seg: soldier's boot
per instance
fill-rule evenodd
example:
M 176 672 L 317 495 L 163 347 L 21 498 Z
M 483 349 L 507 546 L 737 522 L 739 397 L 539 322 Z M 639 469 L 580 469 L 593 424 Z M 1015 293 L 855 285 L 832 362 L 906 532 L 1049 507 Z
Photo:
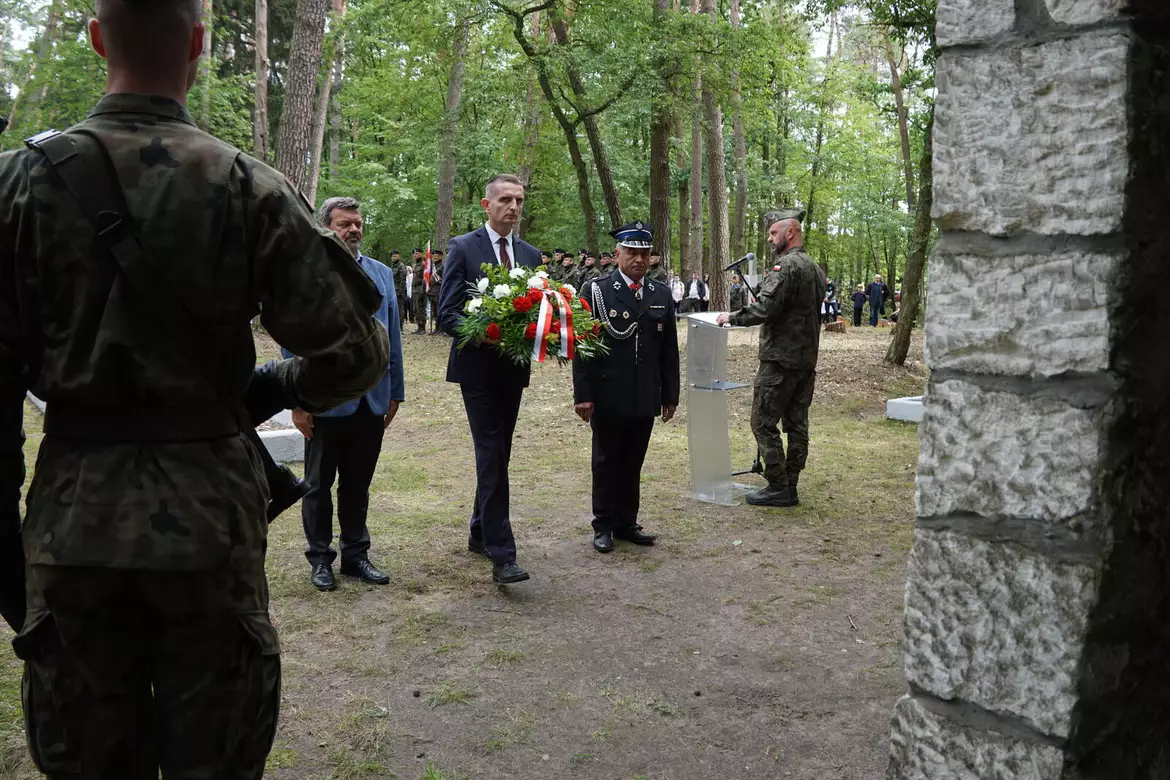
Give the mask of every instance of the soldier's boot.
M 746 502 L 754 506 L 777 507 L 789 507 L 797 505 L 796 499 L 791 491 L 787 482 L 771 481 L 762 489 L 746 495 Z
M 794 506 L 795 505 L 799 504 L 799 500 L 797 488 L 800 474 L 800 471 L 790 471 L 787 473 L 788 487 Z

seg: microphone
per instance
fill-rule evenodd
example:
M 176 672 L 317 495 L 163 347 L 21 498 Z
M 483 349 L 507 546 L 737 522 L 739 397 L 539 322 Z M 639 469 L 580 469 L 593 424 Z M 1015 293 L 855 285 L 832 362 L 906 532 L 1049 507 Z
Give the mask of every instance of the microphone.
M 724 269 L 726 271 L 736 270 L 741 265 L 746 262 L 750 262 L 756 259 L 755 253 L 749 252 L 743 257 L 733 262 Z

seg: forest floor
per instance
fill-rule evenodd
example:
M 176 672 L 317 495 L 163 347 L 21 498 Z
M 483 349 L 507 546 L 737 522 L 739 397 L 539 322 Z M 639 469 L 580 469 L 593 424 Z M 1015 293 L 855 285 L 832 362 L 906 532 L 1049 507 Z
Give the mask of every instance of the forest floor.
M 884 419 L 886 398 L 922 393 L 922 341 L 916 338 L 907 370 L 882 364 L 889 330 L 825 334 L 811 422 L 811 456 L 800 486 L 801 507 L 786 510 L 711 506 L 690 497 L 685 395 L 676 421 L 656 426 L 643 478 L 641 523 L 660 540 L 652 549 L 622 544 L 607 557 L 591 550 L 589 429 L 571 413 L 570 371 L 551 366 L 536 369 L 521 412 L 511 468 L 512 510 L 521 564 L 534 575 L 530 582 L 505 588 L 491 584 L 489 564 L 466 551 L 466 525 L 474 488 L 473 453 L 458 388 L 443 381 L 449 340 L 413 334 L 409 324 L 404 341 L 408 399 L 385 439 L 371 499 L 372 561 L 393 577 L 389 587 L 366 586 L 344 577 L 333 593 L 317 593 L 309 583 L 298 512 L 289 511 L 272 526 L 268 560 L 272 615 L 283 641 L 284 690 L 281 723 L 266 776 L 278 780 L 448 779 L 463 778 L 646 780 L 789 778 L 793 780 L 867 780 L 884 775 L 891 708 L 903 689 L 899 648 L 905 564 L 913 533 L 913 480 L 918 451 L 916 427 Z M 24 747 L 19 705 L 19 664 L 4 650 L 0 664 L 0 778 L 35 778 Z M 751 390 L 732 392 L 732 461 L 746 469 L 755 452 L 749 428 Z M 741 337 L 732 349 L 732 377 L 747 380 L 755 369 L 755 346 Z M 258 336 L 261 358 L 275 346 Z M 27 419 L 34 432 L 40 428 L 30 404 Z M 27 445 L 31 464 L 39 433 Z

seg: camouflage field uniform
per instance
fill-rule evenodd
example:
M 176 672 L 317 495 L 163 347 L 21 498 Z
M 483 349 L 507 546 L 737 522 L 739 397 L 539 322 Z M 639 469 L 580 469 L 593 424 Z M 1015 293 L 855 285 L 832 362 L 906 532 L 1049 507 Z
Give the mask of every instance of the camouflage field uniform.
M 23 535 L 28 567 L 27 619 L 13 646 L 25 663 L 23 696 L 30 752 L 39 770 L 52 778 L 147 778 L 168 777 L 260 778 L 275 731 L 280 698 L 279 645 L 269 618 L 265 569 L 267 488 L 257 452 L 239 433 L 211 439 L 160 442 L 45 436 L 28 493 Z M 221 410 L 243 395 L 256 364 L 250 322 L 257 313 L 269 334 L 302 357 L 278 364 L 281 380 L 309 411 L 328 409 L 365 392 L 380 379 L 387 361 L 387 333 L 370 318 L 380 299 L 372 283 L 335 235 L 316 226 L 307 204 L 277 172 L 197 129 L 183 106 L 169 99 L 125 94 L 105 97 L 77 129 L 95 135 L 108 151 L 147 258 L 160 261 L 149 270 L 206 330 L 214 365 L 198 366 L 133 300 L 136 294 L 96 242 L 92 226 L 39 153 L 23 150 L 0 155 L 0 400 L 7 416 L 30 382 L 20 378 L 23 363 L 41 363 L 31 387 L 54 410 L 174 419 L 200 407 Z M 0 441 L 0 460 L 9 459 L 18 443 Z
M 762 455 L 765 477 L 770 484 L 794 484 L 807 460 L 809 439 L 808 410 L 813 396 L 821 327 L 819 307 L 824 295 L 826 280 L 822 269 L 799 247 L 789 249 L 777 258 L 761 284 L 757 301 L 730 315 L 730 323 L 735 326 L 761 325 L 758 374 L 755 379 L 752 419 L 752 430 Z M 787 460 L 778 424 L 782 422 L 788 437 Z
M 412 303 L 414 314 L 414 321 L 416 325 L 416 332 L 425 332 L 427 321 L 427 299 L 424 276 L 425 268 L 425 261 L 421 259 L 414 264 L 413 271 Z
M 668 276 L 666 271 L 660 264 L 656 266 L 651 266 L 646 275 L 648 279 L 661 282 L 665 284 L 668 283 Z
M 442 275 L 442 268 L 443 264 L 442 260 L 432 260 L 432 277 L 429 291 L 426 293 L 430 303 L 432 330 L 433 333 L 439 333 L 440 329 L 438 321 L 439 307 L 439 301 L 441 289 Z
M 578 277 L 579 283 L 575 286 L 579 289 L 583 288 L 588 282 L 593 281 L 601 277 L 602 275 L 596 266 L 583 266 Z
M 407 318 L 406 277 L 406 264 L 400 259 L 391 262 L 390 267 L 393 274 L 396 295 L 400 325 L 404 325 Z

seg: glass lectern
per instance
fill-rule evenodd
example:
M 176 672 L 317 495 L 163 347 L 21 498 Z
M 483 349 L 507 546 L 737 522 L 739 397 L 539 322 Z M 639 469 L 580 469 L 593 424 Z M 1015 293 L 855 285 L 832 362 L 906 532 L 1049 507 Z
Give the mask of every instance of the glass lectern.
M 717 312 L 707 312 L 687 316 L 687 396 L 688 442 L 693 490 L 696 500 L 723 505 L 733 505 L 736 497 L 749 488 L 733 482 L 730 453 L 727 392 L 750 385 L 728 381 L 727 373 L 729 328 L 716 325 Z

